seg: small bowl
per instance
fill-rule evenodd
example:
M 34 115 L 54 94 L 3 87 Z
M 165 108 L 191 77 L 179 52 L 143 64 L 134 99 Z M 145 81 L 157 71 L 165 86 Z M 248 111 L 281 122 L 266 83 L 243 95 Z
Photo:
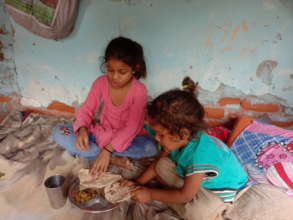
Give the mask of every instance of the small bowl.
M 73 182 L 73 183 L 70 187 L 68 193 L 68 197 L 71 203 L 76 207 L 80 209 L 85 212 L 90 213 L 101 213 L 110 211 L 114 209 L 118 206 L 117 204 L 113 204 L 109 202 L 106 200 L 105 199 L 101 190 L 96 190 L 98 191 L 98 195 L 94 198 L 98 198 L 93 202 L 88 202 L 80 203 L 75 200 L 75 196 L 77 192 L 78 193 L 80 189 L 79 186 L 79 181 L 77 178 L 77 180 Z

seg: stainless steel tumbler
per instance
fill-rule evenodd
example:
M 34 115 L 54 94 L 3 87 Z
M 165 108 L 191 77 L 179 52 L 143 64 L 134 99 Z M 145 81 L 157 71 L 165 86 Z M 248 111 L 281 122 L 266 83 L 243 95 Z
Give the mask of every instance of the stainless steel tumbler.
M 44 185 L 45 185 L 47 194 L 52 208 L 57 209 L 58 209 L 64 206 L 66 202 L 67 196 L 67 191 L 65 182 L 66 178 L 62 175 L 56 174 L 57 175 L 50 176 L 45 180 Z

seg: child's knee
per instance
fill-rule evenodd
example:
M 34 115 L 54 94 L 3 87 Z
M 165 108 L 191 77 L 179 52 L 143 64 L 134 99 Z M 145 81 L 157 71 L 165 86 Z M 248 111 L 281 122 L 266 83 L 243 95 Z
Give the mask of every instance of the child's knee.
M 145 142 L 145 151 L 147 152 L 148 156 L 154 156 L 158 154 L 159 153 L 156 143 L 153 139 L 147 139 Z
M 60 134 L 59 130 L 60 130 L 61 125 L 59 124 L 57 124 L 54 128 L 53 126 L 52 133 L 52 137 L 55 141 L 56 139 Z
M 170 187 L 175 188 L 180 188 L 183 186 L 184 182 L 185 181 L 181 178 L 179 176 L 176 172 L 176 167 L 175 163 L 169 158 L 167 157 L 162 157 L 157 163 L 156 162 L 155 171 L 160 180 L 164 183 Z
M 163 157 L 161 158 L 156 162 L 155 167 L 155 172 L 159 175 L 165 172 L 168 167 L 172 164 L 172 161 L 167 157 Z

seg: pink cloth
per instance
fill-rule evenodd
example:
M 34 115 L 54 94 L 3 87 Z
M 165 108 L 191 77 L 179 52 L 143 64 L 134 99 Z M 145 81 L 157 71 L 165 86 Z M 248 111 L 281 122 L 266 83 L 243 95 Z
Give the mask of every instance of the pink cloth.
M 111 144 L 117 152 L 124 152 L 130 144 L 136 135 L 143 133 L 144 129 L 143 128 L 145 113 L 145 109 L 147 101 L 147 90 L 143 83 L 135 79 L 133 79 L 127 95 L 123 103 L 118 106 L 114 106 L 109 95 L 109 87 L 108 80 L 106 75 L 103 75 L 95 80 L 85 101 L 79 109 L 77 113 L 76 121 L 74 122 L 73 126 L 75 133 L 81 126 L 87 127 L 89 131 L 95 135 L 97 145 L 101 147 Z M 99 118 L 100 119 L 99 123 L 93 123 L 93 119 L 103 101 L 103 109 Z
M 272 142 L 274 143 L 269 143 L 268 145 L 261 149 L 261 150 L 258 154 L 258 164 L 265 168 L 270 168 L 268 167 L 272 166 L 277 163 L 284 162 L 289 162 L 293 163 L 293 153 L 288 150 L 286 145 L 282 145 L 281 143 L 276 143 Z M 293 169 L 292 172 L 293 174 Z
M 250 132 L 264 133 L 268 135 L 275 136 L 280 136 L 284 137 L 289 138 L 293 137 L 293 131 L 285 129 L 275 126 L 274 126 L 270 124 L 266 124 L 261 122 L 255 121 L 253 121 L 253 123 L 249 125 L 246 129 L 247 130 L 252 131 Z

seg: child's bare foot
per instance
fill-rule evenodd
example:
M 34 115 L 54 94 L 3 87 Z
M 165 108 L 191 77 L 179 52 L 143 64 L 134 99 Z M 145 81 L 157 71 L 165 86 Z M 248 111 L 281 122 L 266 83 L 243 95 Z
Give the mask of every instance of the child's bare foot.
M 131 162 L 130 161 L 127 157 L 113 156 L 111 158 L 111 163 L 115 165 L 120 166 L 124 168 L 126 168 L 132 170 L 134 169 L 134 164 Z

